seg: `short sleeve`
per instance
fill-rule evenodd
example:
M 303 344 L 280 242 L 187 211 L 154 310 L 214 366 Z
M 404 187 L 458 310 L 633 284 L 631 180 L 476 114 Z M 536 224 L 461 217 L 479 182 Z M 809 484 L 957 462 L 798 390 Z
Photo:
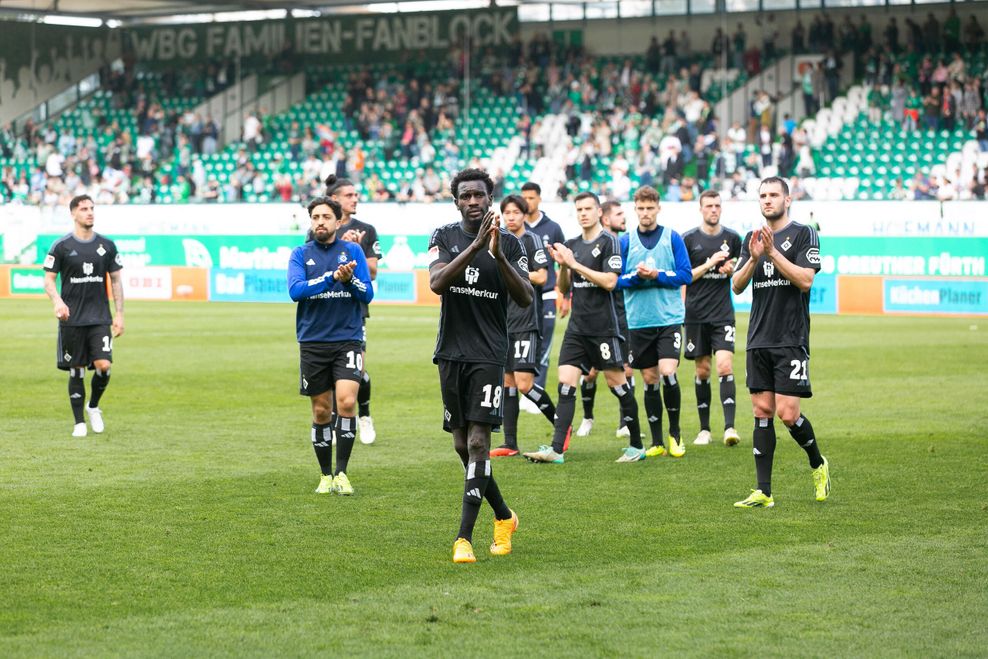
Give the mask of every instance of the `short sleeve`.
M 741 243 L 740 250 L 740 254 L 736 269 L 741 269 L 746 262 L 752 258 L 748 249 L 752 232 L 748 232 L 745 236 Z
M 111 273 L 121 270 L 123 266 L 122 259 L 114 242 L 110 242 L 107 252 L 104 257 L 106 272 Z
M 501 246 L 505 251 L 505 258 L 515 269 L 521 277 L 527 281 L 529 270 L 529 260 L 519 239 L 509 232 L 501 229 Z
M 816 271 L 821 270 L 821 264 L 818 235 L 816 231 L 811 227 L 805 226 L 799 236 L 800 242 L 796 251 L 794 263 L 799 267 L 810 268 Z
M 375 258 L 380 259 L 384 257 L 381 249 L 378 235 L 376 229 L 369 225 L 363 238 L 362 246 L 365 258 Z
M 549 258 L 545 250 L 537 240 L 534 242 L 535 248 L 529 264 L 529 271 L 532 272 L 543 269 L 548 269 L 549 265 Z
M 57 241 L 50 249 L 49 253 L 46 256 L 43 265 L 44 270 L 51 272 L 61 272 L 61 251 L 59 248 L 59 244 Z
M 434 230 L 429 242 L 428 252 L 430 259 L 430 268 L 437 263 L 449 263 L 452 258 L 445 240 L 445 235 L 442 228 Z
M 603 266 L 601 271 L 607 273 L 613 273 L 621 276 L 623 269 L 623 263 L 619 247 L 616 239 L 608 235 L 608 240 L 600 241 L 601 251 L 600 259 Z

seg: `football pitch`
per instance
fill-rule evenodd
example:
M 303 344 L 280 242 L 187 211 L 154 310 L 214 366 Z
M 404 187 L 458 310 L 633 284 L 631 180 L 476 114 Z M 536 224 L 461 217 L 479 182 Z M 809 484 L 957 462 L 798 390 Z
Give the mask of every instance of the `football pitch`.
M 115 342 L 112 380 L 102 403 L 108 431 L 74 440 L 64 374 L 55 370 L 55 320 L 45 300 L 3 300 L 0 403 L 0 656 L 477 656 L 985 656 L 988 646 L 988 374 L 988 321 L 972 319 L 813 317 L 811 375 L 815 396 L 803 407 L 831 464 L 833 490 L 827 503 L 816 503 L 805 455 L 777 421 L 773 509 L 739 510 L 731 506 L 754 486 L 750 409 L 743 383 L 743 351 L 737 354 L 739 447 L 689 445 L 686 458 L 615 464 L 624 441 L 615 439 L 616 400 L 601 386 L 593 435 L 575 439 L 565 465 L 532 465 L 518 458 L 496 458 L 493 472 L 521 523 L 510 557 L 490 557 L 491 513 L 485 503 L 474 537 L 477 565 L 452 565 L 450 551 L 459 520 L 463 473 L 442 426 L 437 373 L 431 361 L 439 309 L 372 306 L 368 359 L 378 443 L 355 446 L 349 472 L 356 496 L 315 495 L 319 474 L 309 437 L 309 403 L 297 394 L 298 360 L 293 305 L 127 303 L 126 334 Z M 682 363 L 684 437 L 691 441 L 698 430 L 690 362 Z M 522 413 L 519 438 L 524 451 L 546 442 L 552 431 L 544 418 Z M 712 425 L 717 439 L 722 424 L 715 382 Z M 740 349 L 748 317 L 740 316 L 738 333 Z

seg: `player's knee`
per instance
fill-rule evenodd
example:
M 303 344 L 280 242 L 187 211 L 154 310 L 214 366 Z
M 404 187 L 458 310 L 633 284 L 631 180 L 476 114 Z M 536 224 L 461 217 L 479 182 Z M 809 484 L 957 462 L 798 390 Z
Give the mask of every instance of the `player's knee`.
M 709 364 L 702 364 L 697 362 L 695 371 L 696 377 L 701 380 L 707 380 L 710 378 L 711 370 Z
M 732 365 L 729 360 L 726 362 L 719 362 L 717 366 L 717 372 L 719 377 L 725 377 L 733 374 L 733 370 Z
M 338 395 L 337 400 L 337 407 L 340 414 L 344 416 L 352 416 L 356 406 L 356 395 L 347 393 L 347 394 Z
M 756 418 L 765 418 L 772 419 L 775 415 L 775 410 L 768 406 L 764 405 L 757 404 L 753 404 L 753 416 Z
M 471 432 L 468 436 L 467 441 L 467 450 L 469 455 L 476 455 L 484 452 L 488 445 L 485 435 L 481 433 L 475 433 Z
M 787 406 L 785 407 L 781 407 L 777 410 L 777 414 L 780 420 L 788 427 L 793 426 L 800 416 L 800 412 L 798 407 Z

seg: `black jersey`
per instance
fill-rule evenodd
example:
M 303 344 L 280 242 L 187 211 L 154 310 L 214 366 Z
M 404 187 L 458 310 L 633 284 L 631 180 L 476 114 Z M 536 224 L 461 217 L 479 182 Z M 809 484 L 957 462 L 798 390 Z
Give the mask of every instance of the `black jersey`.
M 810 316 L 809 311 L 810 294 L 801 291 L 778 272 L 773 264 L 763 257 L 755 266 L 752 281 L 752 304 L 748 330 L 747 349 L 777 347 L 802 347 L 809 351 Z M 816 231 L 810 227 L 791 221 L 785 228 L 774 232 L 774 247 L 797 266 L 820 271 L 819 241 Z M 751 257 L 748 248 L 751 232 L 744 237 L 738 268 L 742 267 Z
M 572 308 L 567 333 L 589 336 L 616 336 L 620 334 L 615 301 L 617 294 L 599 287 L 576 272 L 570 271 L 572 294 Z M 577 262 L 592 270 L 620 275 L 622 271 L 622 259 L 617 238 L 603 230 L 597 237 L 587 243 L 582 236 L 568 240 L 565 245 L 571 249 Z
M 470 264 L 441 297 L 441 312 L 434 361 L 444 360 L 505 365 L 508 347 L 507 323 L 509 296 L 507 285 L 500 273 L 495 258 L 485 249 L 474 256 Z M 437 228 L 429 242 L 430 266 L 436 263 L 449 263 L 470 245 L 477 236 L 466 233 L 458 222 Z M 528 278 L 528 260 L 518 239 L 502 228 L 500 234 L 500 248 L 507 260 L 524 279 Z
M 509 334 L 539 331 L 539 320 L 541 312 L 541 287 L 532 284 L 535 295 L 532 304 L 527 307 L 521 307 L 508 296 L 508 330 Z M 527 260 L 529 272 L 535 272 L 541 269 L 547 269 L 549 260 L 538 236 L 527 230 L 519 239 Z
M 374 226 L 351 217 L 350 221 L 345 225 L 338 228 L 337 236 L 341 236 L 351 230 L 365 232 L 359 243 L 366 259 L 374 258 L 379 259 L 383 258 L 378 236 Z M 368 304 L 361 302 L 362 314 L 364 318 L 369 318 L 369 309 Z
M 559 224 L 553 221 L 542 211 L 539 221 L 532 225 L 527 225 L 527 230 L 532 232 L 541 240 L 543 249 L 558 242 L 563 244 L 566 239 Z M 550 293 L 555 289 L 557 281 L 556 266 L 555 261 L 550 261 L 548 265 L 546 282 L 542 288 L 546 293 Z
M 704 322 L 722 324 L 733 324 L 735 320 L 734 310 L 730 295 L 731 275 L 719 273 L 717 266 L 708 271 L 698 279 L 687 286 L 685 300 L 685 323 Z M 737 232 L 722 226 L 718 233 L 713 235 L 707 234 L 699 228 L 693 228 L 682 235 L 690 259 L 691 269 L 701 265 L 717 252 L 725 252 L 729 254 L 728 259 L 739 258 L 741 251 L 741 237 Z
M 625 298 L 624 291 L 616 288 L 612 293 L 613 297 L 620 330 L 623 337 L 627 339 L 629 335 L 625 307 Z M 620 247 L 620 236 L 617 234 L 613 234 L 618 242 Z
M 60 325 L 75 326 L 107 325 L 112 323 L 107 290 L 107 275 L 122 269 L 122 262 L 113 241 L 97 233 L 88 241 L 81 241 L 71 232 L 53 243 L 43 265 L 45 271 L 59 273 L 61 280 L 61 297 L 71 313 L 67 321 L 60 321 Z

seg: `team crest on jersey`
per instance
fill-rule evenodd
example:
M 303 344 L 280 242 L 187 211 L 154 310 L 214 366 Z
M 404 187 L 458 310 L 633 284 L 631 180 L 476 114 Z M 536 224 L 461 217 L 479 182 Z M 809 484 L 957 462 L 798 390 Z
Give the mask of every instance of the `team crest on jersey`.
M 766 277 L 773 277 L 775 268 L 773 263 L 767 260 L 763 262 L 763 272 Z
M 53 254 L 48 254 L 45 259 L 43 265 L 46 268 L 52 268 L 55 262 L 55 258 Z
M 788 251 L 792 246 L 792 244 L 788 238 L 787 237 L 785 241 L 781 246 L 782 250 L 784 251 Z
M 612 255 L 608 260 L 608 267 L 615 269 L 621 269 L 622 265 L 621 255 Z
M 84 262 L 82 266 L 83 273 L 88 276 L 92 274 L 94 270 L 94 266 L 92 263 Z
M 96 251 L 99 256 L 103 256 L 106 254 L 106 250 L 102 244 L 101 243 Z
M 726 240 L 721 244 L 720 251 L 726 252 L 730 252 L 729 246 Z
M 601 251 L 599 246 L 595 246 L 593 250 L 592 249 L 592 254 L 594 257 L 598 257 L 600 255 Z
M 820 253 L 818 248 L 811 248 L 807 250 L 806 256 L 807 260 L 810 264 L 817 265 L 821 263 Z
M 478 281 L 480 274 L 480 269 L 469 265 L 465 271 L 465 278 L 467 283 L 472 285 Z
M 338 259 L 340 263 L 346 263 L 348 260 L 348 256 L 346 252 L 341 252 L 338 258 Z
M 311 265 L 309 266 L 315 265 L 315 261 L 314 260 L 310 258 L 307 262 L 306 260 L 306 265 Z

